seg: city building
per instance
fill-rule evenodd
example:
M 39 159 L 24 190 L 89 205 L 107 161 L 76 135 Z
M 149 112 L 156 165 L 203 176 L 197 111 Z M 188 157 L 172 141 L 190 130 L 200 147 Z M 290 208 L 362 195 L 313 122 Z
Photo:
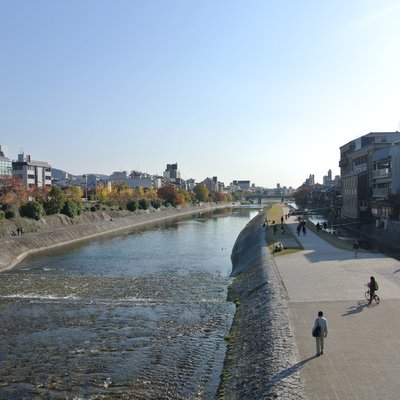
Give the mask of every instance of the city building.
M 32 160 L 30 155 L 26 155 L 22 153 L 18 155 L 18 160 L 12 162 L 12 175 L 15 177 L 20 179 L 27 188 L 42 187 L 48 186 L 49 188 L 52 184 L 52 177 L 51 166 L 46 162 L 40 161 L 36 161 Z
M 341 216 L 355 219 L 362 218 L 367 218 L 376 211 L 376 199 L 389 192 L 389 170 L 387 166 L 388 159 L 390 152 L 389 150 L 393 144 L 400 141 L 400 132 L 372 132 L 353 140 L 340 147 L 340 160 L 339 165 L 341 173 Z
M 127 180 L 127 183 L 129 187 L 134 188 L 153 188 L 154 186 L 154 181 L 153 177 L 149 174 L 136 171 L 132 171 Z
M 133 171 L 128 175 L 127 171 L 114 171 L 109 178 L 109 182 L 123 182 L 131 188 L 140 188 L 138 187 L 147 188 L 154 188 L 154 178 L 150 174 L 144 173 L 137 171 Z
M 371 213 L 376 219 L 378 227 L 381 223 L 385 226 L 392 212 L 389 199 L 391 195 L 400 195 L 400 142 L 395 142 L 388 147 L 376 150 L 373 155 L 372 189 Z
M 251 186 L 250 180 L 233 180 L 233 181 L 230 185 L 234 187 L 240 187 L 240 190 L 249 190 Z
M 186 179 L 187 190 L 192 191 L 193 191 L 194 187 L 196 186 L 196 182 L 195 179 L 191 178 L 187 180 Z
M 166 186 L 173 186 L 178 189 L 187 189 L 186 181 L 181 178 L 181 173 L 178 169 L 178 164 L 176 163 L 174 164 L 167 164 L 166 170 L 165 170 L 163 174 L 164 180 L 163 184 Z
M 211 192 L 215 192 L 215 193 L 219 192 L 223 192 L 224 188 L 224 184 L 221 182 L 219 182 L 217 176 L 212 177 L 214 178 L 210 178 L 208 177 L 204 180 L 202 182 L 208 189 Z
M 181 178 L 181 174 L 179 170 L 178 169 L 178 164 L 176 163 L 174 164 L 167 164 L 166 170 L 165 170 L 163 175 L 164 177 L 165 178 L 169 180 L 176 180 Z
M 8 176 L 12 176 L 12 162 L 8 157 L 8 148 L 4 146 L 0 145 L 0 177 Z
M 307 186 L 311 186 L 315 185 L 315 178 L 314 174 L 310 174 L 309 176 L 310 177 L 306 179 L 303 185 Z
M 110 175 L 109 180 L 110 182 L 121 181 L 119 180 L 125 181 L 128 179 L 128 175 L 127 171 L 115 171 Z

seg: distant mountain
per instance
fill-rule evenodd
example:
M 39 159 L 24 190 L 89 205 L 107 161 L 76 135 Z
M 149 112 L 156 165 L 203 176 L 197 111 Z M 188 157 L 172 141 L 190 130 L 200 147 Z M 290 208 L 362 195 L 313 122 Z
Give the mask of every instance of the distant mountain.
M 83 174 L 81 175 L 74 175 L 62 170 L 56 168 L 52 168 L 52 179 L 56 180 L 69 179 L 79 181 L 83 181 Z M 92 173 L 89 173 L 85 175 L 87 175 L 89 179 L 94 179 L 95 176 L 101 180 L 107 181 L 108 180 L 110 176 L 108 175 Z
M 52 180 L 73 179 L 77 177 L 73 175 L 68 173 L 68 172 L 58 169 L 54 168 L 52 168 Z

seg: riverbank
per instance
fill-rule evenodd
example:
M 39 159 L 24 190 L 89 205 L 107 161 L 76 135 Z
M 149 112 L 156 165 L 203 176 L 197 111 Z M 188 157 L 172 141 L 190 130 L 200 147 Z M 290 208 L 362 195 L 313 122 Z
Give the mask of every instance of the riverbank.
M 217 398 L 233 400 L 238 399 L 256 399 L 273 398 L 298 400 L 304 399 L 303 390 L 297 365 L 298 353 L 289 319 L 286 291 L 272 256 L 267 247 L 263 225 L 265 217 L 264 213 L 260 213 L 257 217 L 250 221 L 240 234 L 232 251 L 232 261 L 233 265 L 232 274 L 235 278 L 229 289 L 229 300 L 236 303 L 236 311 L 228 339 L 228 345 L 221 382 Z
M 48 219 L 42 219 L 38 224 L 37 232 L 27 233 L 22 236 L 6 236 L 0 239 L 0 272 L 12 268 L 24 259 L 28 255 L 49 249 L 55 247 L 93 238 L 101 235 L 113 233 L 133 228 L 134 227 L 204 211 L 211 211 L 218 208 L 228 207 L 231 204 L 202 203 L 204 205 L 176 208 L 172 207 L 168 208 L 144 212 L 128 216 L 117 217 L 104 212 L 90 213 L 85 217 L 73 219 L 63 216 L 54 216 Z

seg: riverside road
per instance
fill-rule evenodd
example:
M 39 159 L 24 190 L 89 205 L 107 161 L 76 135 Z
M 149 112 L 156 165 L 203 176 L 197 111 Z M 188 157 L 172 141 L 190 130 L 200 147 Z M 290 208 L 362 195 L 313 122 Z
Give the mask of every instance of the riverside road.
M 299 252 L 275 257 L 276 264 L 287 291 L 290 319 L 297 344 L 301 379 L 304 386 L 304 392 L 307 399 L 341 400 L 399 399 L 400 388 L 400 262 L 380 254 L 360 252 L 356 259 L 353 252 L 336 248 L 318 237 L 314 232 L 308 232 L 305 236 L 301 235 L 299 239 L 304 249 Z M 328 322 L 329 333 L 325 343 L 325 353 L 320 357 L 315 357 L 315 340 L 311 335 L 312 324 L 319 310 L 323 310 Z M 365 286 L 372 274 L 379 283 L 380 304 L 368 306 L 364 296 Z M 286 222 L 291 230 L 295 232 L 297 217 L 290 217 Z

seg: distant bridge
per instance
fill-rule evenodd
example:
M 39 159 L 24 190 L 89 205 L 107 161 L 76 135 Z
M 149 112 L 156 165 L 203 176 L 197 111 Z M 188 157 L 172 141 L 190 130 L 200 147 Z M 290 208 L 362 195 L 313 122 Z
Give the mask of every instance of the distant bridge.
M 256 201 L 259 203 L 257 204 L 262 204 L 263 200 L 262 202 L 263 199 L 269 200 L 267 199 L 273 199 L 279 201 L 292 200 L 292 198 L 286 198 L 285 196 L 281 195 L 276 195 L 256 194 L 250 194 L 245 196 L 245 200 L 248 201 L 252 201 L 252 202 Z

